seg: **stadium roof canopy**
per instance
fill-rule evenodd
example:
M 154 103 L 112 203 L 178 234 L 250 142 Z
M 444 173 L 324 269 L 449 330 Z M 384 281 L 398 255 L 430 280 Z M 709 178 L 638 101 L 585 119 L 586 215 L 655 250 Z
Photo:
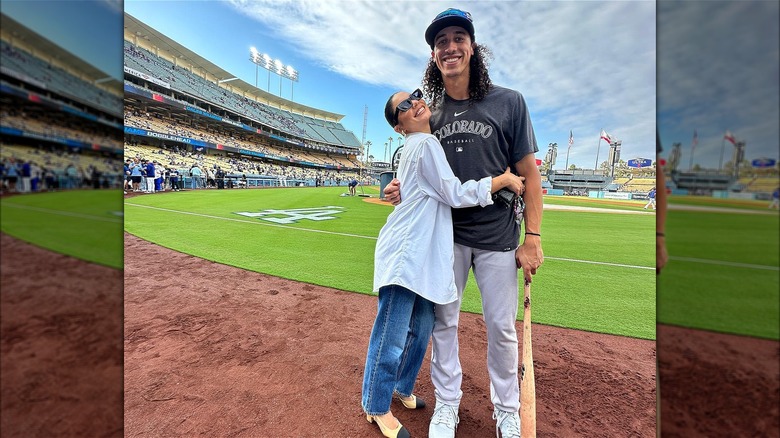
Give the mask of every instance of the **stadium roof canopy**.
M 24 47 L 28 50 L 34 50 L 34 55 L 51 63 L 51 64 L 68 66 L 70 70 L 80 73 L 81 79 L 97 84 L 102 84 L 107 90 L 122 90 L 122 81 L 113 77 L 85 61 L 18 22 L 4 14 L 0 14 L 0 29 L 2 29 L 2 38 L 14 45 Z
M 340 122 L 344 115 L 323 110 L 290 101 L 258 88 L 240 79 L 233 79 L 237 77 L 218 66 L 136 18 L 125 12 L 124 17 L 124 39 L 148 49 L 171 60 L 176 57 L 176 64 L 184 67 L 191 66 L 193 71 L 200 71 L 220 81 L 230 80 L 228 85 L 222 85 L 236 93 L 255 97 L 261 101 L 268 102 L 273 106 L 296 113 L 326 120 Z M 155 52 L 155 48 L 160 51 Z

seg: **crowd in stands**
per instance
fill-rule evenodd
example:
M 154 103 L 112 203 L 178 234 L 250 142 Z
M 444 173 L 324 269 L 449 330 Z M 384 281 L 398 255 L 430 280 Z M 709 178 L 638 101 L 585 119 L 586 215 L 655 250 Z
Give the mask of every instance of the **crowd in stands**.
M 772 193 L 780 184 L 780 179 L 777 174 L 768 174 L 766 175 L 757 175 L 742 177 L 738 180 L 739 185 L 742 191 L 754 193 Z
M 0 110 L 0 118 L 2 126 L 13 128 L 45 138 L 56 140 L 69 140 L 91 145 L 95 144 L 118 150 L 122 148 L 122 142 L 117 137 L 116 129 L 89 122 L 67 114 L 54 111 L 42 106 L 28 105 L 21 107 L 4 104 Z
M 650 191 L 650 189 L 656 186 L 656 178 L 636 177 L 632 177 L 630 174 L 628 177 L 616 178 L 613 182 L 617 187 L 617 191 L 636 193 L 646 193 Z
M 125 110 L 125 125 L 161 133 L 194 139 L 216 144 L 220 144 L 262 153 L 268 157 L 284 161 L 301 161 L 324 166 L 328 165 L 346 168 L 357 168 L 359 164 L 354 156 L 350 157 L 338 154 L 329 155 L 300 148 L 283 147 L 273 145 L 267 137 L 246 131 L 238 130 L 229 125 L 222 128 L 213 125 L 197 125 L 196 119 L 186 122 L 178 121 L 169 118 L 158 112 L 151 113 L 145 112 L 138 108 L 127 106 Z
M 186 93 L 230 110 L 295 137 L 300 137 L 309 148 L 325 152 L 343 152 L 343 148 L 335 147 L 340 145 L 355 149 L 361 146 L 354 134 L 345 130 L 340 123 L 311 118 L 272 107 L 232 92 L 171 62 L 125 40 L 124 44 L 125 62 L 128 67 L 150 75 L 169 84 L 172 89 Z
M 7 71 L 15 72 L 25 77 L 27 82 L 52 91 L 111 113 L 116 113 L 122 106 L 122 100 L 120 96 L 116 95 L 80 78 L 77 72 L 68 71 L 61 67 L 52 64 L 21 49 L 15 47 L 4 41 L 0 41 L 0 56 L 3 68 Z
M 2 175 L 2 193 L 25 193 L 66 189 L 91 188 L 119 188 L 122 178 L 120 164 L 115 156 L 105 155 L 81 150 L 71 151 L 67 148 L 52 145 L 33 147 L 22 145 L 3 144 L 0 154 L 0 175 Z
M 244 156 L 233 156 L 219 152 L 206 153 L 184 149 L 177 146 L 171 149 L 133 143 L 126 143 L 125 148 L 125 156 L 127 160 L 152 162 L 162 170 L 163 174 L 175 172 L 187 189 L 212 188 L 217 187 L 218 174 L 223 173 L 225 178 L 247 178 L 249 186 L 295 186 L 299 185 L 316 186 L 337 186 L 346 185 L 349 180 L 356 179 L 366 185 L 379 184 L 375 178 L 353 171 L 342 171 L 275 164 L 270 161 L 251 158 Z M 172 186 L 168 183 L 163 190 L 170 190 Z M 195 174 L 201 174 L 203 181 L 198 180 Z

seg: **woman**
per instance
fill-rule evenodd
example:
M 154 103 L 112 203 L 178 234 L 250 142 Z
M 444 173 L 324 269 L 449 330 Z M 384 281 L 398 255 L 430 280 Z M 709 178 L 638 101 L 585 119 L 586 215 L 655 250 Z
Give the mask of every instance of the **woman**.
M 402 201 L 389 216 L 379 235 L 375 251 L 374 289 L 379 294 L 377 315 L 369 342 L 362 391 L 362 405 L 370 423 L 376 422 L 385 437 L 410 437 L 409 433 L 390 411 L 391 398 L 397 393 L 406 409 L 417 409 L 425 406 L 424 402 L 413 395 L 413 388 L 427 348 L 434 322 L 434 305 L 453 302 L 457 296 L 453 267 L 453 240 L 451 208 L 485 206 L 493 203 L 491 193 L 505 187 L 519 195 L 523 189 L 523 178 L 507 172 L 495 178 L 485 177 L 478 181 L 470 180 L 462 184 L 453 174 L 438 140 L 431 134 L 429 122 L 431 113 L 419 89 L 412 93 L 398 92 L 390 97 L 385 107 L 385 117 L 393 129 L 406 137 L 397 177 L 403 190 Z
M 130 166 L 132 186 L 133 192 L 137 192 L 141 191 L 141 182 L 143 177 L 142 166 L 140 162 L 138 157 L 135 157 L 132 164 Z

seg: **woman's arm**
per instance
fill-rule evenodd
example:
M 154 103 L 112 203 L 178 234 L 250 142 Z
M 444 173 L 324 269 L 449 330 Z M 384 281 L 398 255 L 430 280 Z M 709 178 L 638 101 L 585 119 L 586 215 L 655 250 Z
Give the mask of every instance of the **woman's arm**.
M 421 190 L 428 195 L 454 208 L 461 208 L 477 206 L 485 206 L 493 204 L 491 193 L 506 187 L 517 193 L 523 190 L 523 178 L 514 175 L 508 170 L 495 178 L 488 176 L 478 180 L 470 180 L 462 183 L 453 173 L 451 168 L 438 141 L 434 137 L 430 137 L 423 143 L 418 163 L 418 169 Z

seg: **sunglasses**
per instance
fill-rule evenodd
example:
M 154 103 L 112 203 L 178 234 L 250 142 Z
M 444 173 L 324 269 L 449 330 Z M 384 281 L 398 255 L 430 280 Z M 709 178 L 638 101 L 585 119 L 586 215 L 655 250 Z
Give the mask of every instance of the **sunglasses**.
M 412 108 L 413 102 L 422 99 L 423 95 L 421 89 L 417 89 L 411 93 L 408 98 L 400 102 L 397 106 L 394 113 L 394 125 L 398 125 L 398 119 L 400 112 L 405 112 Z

